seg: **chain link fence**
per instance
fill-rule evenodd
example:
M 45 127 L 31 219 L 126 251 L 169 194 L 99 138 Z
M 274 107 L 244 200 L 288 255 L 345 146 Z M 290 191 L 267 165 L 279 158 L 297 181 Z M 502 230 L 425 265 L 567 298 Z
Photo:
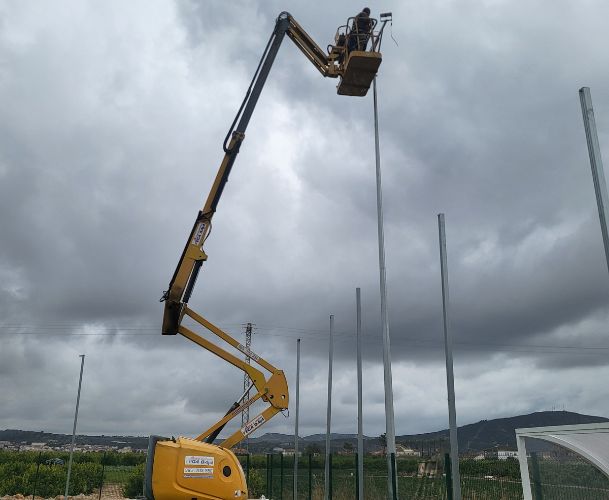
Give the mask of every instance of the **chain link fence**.
M 88 500 L 134 498 L 141 495 L 144 469 L 145 455 L 137 453 L 76 453 L 73 458 L 70 479 L 69 495 Z M 69 456 L 68 452 L 31 452 L 0 451 L 0 499 L 7 500 L 28 498 L 37 499 L 63 498 L 65 493 Z
M 579 455 L 563 447 L 544 441 L 527 438 L 527 449 L 537 451 L 529 451 L 527 458 L 532 497 L 535 500 L 609 500 L 609 478 L 589 462 Z
M 140 453 L 74 453 L 69 494 L 82 500 L 110 500 L 141 497 L 144 473 L 145 455 Z M 560 450 L 532 453 L 528 462 L 534 500 L 609 500 L 609 479 L 583 459 Z M 65 487 L 69 454 L 60 452 L 26 452 L 0 451 L 0 500 L 13 500 L 29 498 L 38 500 L 63 498 Z M 460 463 L 463 500 L 522 500 L 522 488 L 517 460 L 468 460 L 462 459 Z M 277 454 L 238 456 L 247 478 L 250 498 L 264 497 L 275 500 L 294 500 L 294 457 Z M 421 461 L 415 458 L 403 459 L 398 460 L 398 489 L 400 498 L 412 500 L 450 500 L 443 459 Z M 306 455 L 299 458 L 297 500 L 323 500 L 325 486 L 324 455 Z M 331 471 L 331 499 L 336 500 L 351 500 L 357 498 L 357 472 L 355 455 L 333 455 Z M 366 500 L 385 500 L 387 488 L 386 458 L 366 456 L 364 463 L 364 487 Z

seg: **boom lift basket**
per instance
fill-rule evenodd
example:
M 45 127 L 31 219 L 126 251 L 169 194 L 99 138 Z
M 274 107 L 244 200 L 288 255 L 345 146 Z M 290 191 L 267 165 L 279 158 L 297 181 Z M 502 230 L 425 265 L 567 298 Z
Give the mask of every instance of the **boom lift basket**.
M 361 96 L 365 96 L 375 76 L 382 61 L 382 56 L 380 52 L 357 51 L 351 51 L 348 55 L 345 65 L 345 70 L 337 88 L 338 95 Z

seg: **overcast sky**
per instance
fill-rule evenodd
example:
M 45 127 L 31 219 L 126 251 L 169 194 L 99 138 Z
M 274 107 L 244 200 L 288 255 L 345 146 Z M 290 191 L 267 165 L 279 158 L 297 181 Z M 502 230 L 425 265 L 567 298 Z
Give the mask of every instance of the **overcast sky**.
M 332 41 L 336 27 L 365 6 L 349 2 L 245 1 L 5 1 L 0 6 L 0 427 L 70 433 L 78 380 L 80 353 L 86 354 L 79 423 L 80 433 L 196 435 L 221 417 L 242 390 L 242 373 L 181 337 L 161 337 L 162 305 L 158 301 L 173 272 L 197 212 L 206 197 L 223 155 L 221 143 L 239 106 L 279 12 L 288 9 L 323 48 Z M 577 89 L 591 86 L 602 152 L 609 159 L 609 68 L 607 64 L 609 5 L 605 0 L 418 0 L 370 4 L 373 16 L 391 9 L 395 23 L 387 28 L 378 82 L 389 307 L 396 434 L 430 431 L 448 427 L 442 329 L 437 214 L 446 213 L 458 424 L 555 408 L 609 417 L 609 287 Z M 206 250 L 208 256 L 190 306 L 242 340 L 244 322 L 256 323 L 253 350 L 286 371 L 294 403 L 296 338 L 302 338 L 301 434 L 324 432 L 329 315 L 336 315 L 333 432 L 356 433 L 355 287 L 362 289 L 365 344 L 364 379 L 364 432 L 373 436 L 385 431 L 375 186 L 372 94 L 364 98 L 336 96 L 336 80 L 324 79 L 286 38 L 258 105 L 216 215 Z M 293 433 L 293 403 L 288 419 L 278 415 L 263 431 Z

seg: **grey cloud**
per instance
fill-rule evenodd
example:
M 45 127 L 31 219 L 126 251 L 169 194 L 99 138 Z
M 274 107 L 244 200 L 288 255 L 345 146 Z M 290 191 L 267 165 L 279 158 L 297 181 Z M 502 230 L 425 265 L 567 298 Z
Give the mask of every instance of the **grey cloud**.
M 0 310 L 3 316 L 2 391 L 9 401 L 0 426 L 66 430 L 74 399 L 77 353 L 87 350 L 87 395 L 83 403 L 83 430 L 94 433 L 196 433 L 224 412 L 240 390 L 240 374 L 181 339 L 157 337 L 163 307 L 157 301 L 168 282 L 191 224 L 221 160 L 221 144 L 279 11 L 288 9 L 323 46 L 354 10 L 352 2 L 337 2 L 320 12 L 296 2 L 184 2 L 135 4 L 127 8 L 111 2 L 96 10 L 86 4 L 67 4 L 45 18 L 26 4 L 6 4 L 0 12 L 3 21 L 0 84 L 0 197 L 3 237 L 0 247 Z M 608 287 L 577 94 L 583 83 L 592 87 L 602 145 L 609 144 L 609 99 L 604 47 L 592 34 L 604 31 L 607 6 L 593 1 L 586 16 L 568 2 L 536 2 L 387 5 L 394 13 L 393 33 L 400 46 L 385 38 L 379 86 L 390 317 L 398 432 L 416 432 L 446 425 L 436 213 L 446 211 L 459 417 L 463 422 L 550 407 L 562 396 L 570 409 L 607 414 L 602 387 L 587 382 L 593 370 L 603 374 L 607 364 L 601 354 L 579 354 L 582 346 L 605 345 Z M 381 352 L 371 99 L 341 99 L 287 40 L 259 103 L 216 217 L 207 249 L 209 255 L 191 305 L 239 337 L 243 321 L 259 324 L 254 349 L 285 370 L 294 384 L 294 339 L 302 337 L 308 381 L 303 389 L 303 432 L 319 432 L 325 386 L 328 314 L 336 314 L 336 430 L 353 431 L 354 287 L 363 288 L 368 423 L 373 434 L 383 432 Z M 193 371 L 217 378 L 212 391 L 190 375 Z M 289 432 L 294 421 L 279 419 L 267 428 Z M 567 384 L 564 398 L 549 380 Z M 58 336 L 58 332 L 101 334 Z M 42 415 L 40 407 L 56 408 Z

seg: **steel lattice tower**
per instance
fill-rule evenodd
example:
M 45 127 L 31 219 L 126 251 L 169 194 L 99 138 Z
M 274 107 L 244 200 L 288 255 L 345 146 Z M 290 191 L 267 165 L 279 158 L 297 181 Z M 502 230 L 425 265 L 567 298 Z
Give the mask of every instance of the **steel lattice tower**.
M 251 346 L 251 342 L 253 330 L 253 324 L 249 322 L 244 325 L 245 328 L 246 342 L 245 344 L 247 352 L 250 352 Z M 248 373 L 244 373 L 243 390 L 244 394 L 247 390 L 246 400 L 250 399 L 249 398 L 249 393 L 248 389 L 251 383 Z M 242 428 L 249 420 L 249 405 L 242 412 Z M 246 354 L 245 359 L 246 363 L 251 364 L 250 356 Z M 246 441 L 246 445 L 249 449 L 249 438 Z

